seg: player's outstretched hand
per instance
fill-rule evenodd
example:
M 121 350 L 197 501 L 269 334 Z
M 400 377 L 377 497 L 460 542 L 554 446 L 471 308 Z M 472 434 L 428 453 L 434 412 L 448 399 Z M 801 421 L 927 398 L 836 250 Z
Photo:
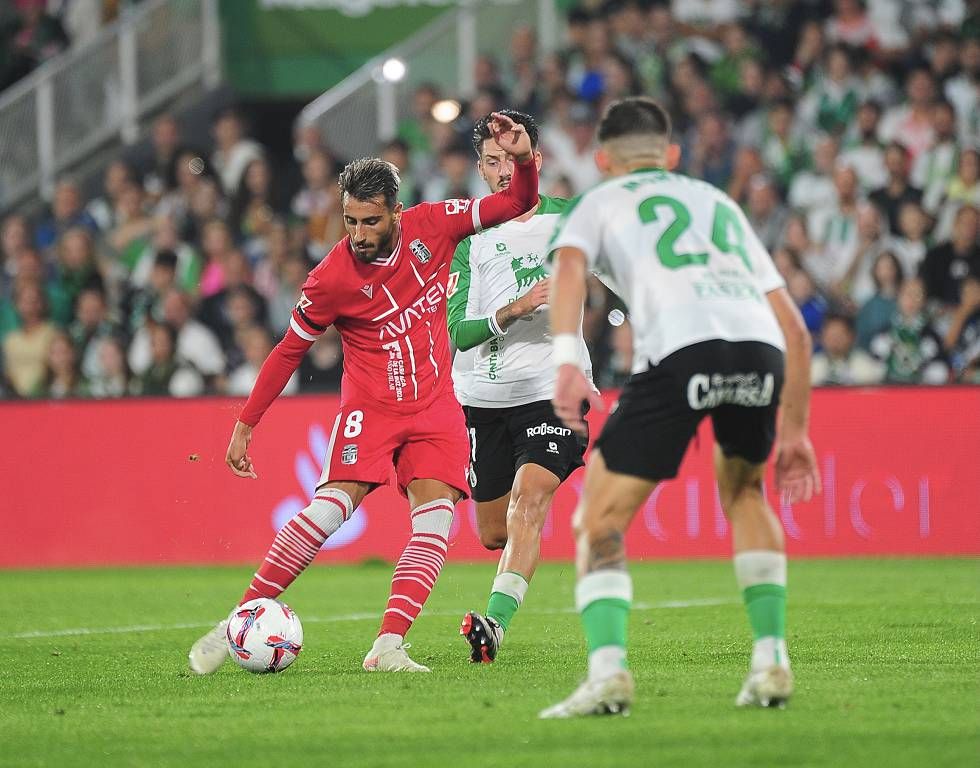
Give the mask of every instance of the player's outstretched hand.
M 247 453 L 247 449 L 252 437 L 252 427 L 241 422 L 236 422 L 226 455 L 226 464 L 236 476 L 257 479 L 252 460 Z
M 556 414 L 566 426 L 582 436 L 587 435 L 587 427 L 583 412 L 583 403 L 587 402 L 594 410 L 603 411 L 604 405 L 600 397 L 579 367 L 571 364 L 565 364 L 558 367 L 554 396 L 552 401 Z
M 518 160 L 523 162 L 532 157 L 533 150 L 529 136 L 524 126 L 515 122 L 505 115 L 493 111 L 489 127 L 494 139 L 499 146 Z
M 776 453 L 775 476 L 776 485 L 782 500 L 789 503 L 809 501 L 813 496 L 821 493 L 821 483 L 814 450 L 809 438 L 804 434 L 798 437 L 791 437 L 787 439 L 780 439 Z
M 542 306 L 547 304 L 550 296 L 551 282 L 551 277 L 537 281 L 529 291 L 518 299 L 515 303 L 522 316 L 530 314 Z

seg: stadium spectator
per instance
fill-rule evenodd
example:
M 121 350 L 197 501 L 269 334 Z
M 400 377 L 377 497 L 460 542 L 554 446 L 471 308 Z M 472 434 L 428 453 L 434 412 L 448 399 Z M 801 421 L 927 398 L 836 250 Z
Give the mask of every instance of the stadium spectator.
M 337 185 L 336 171 L 329 156 L 324 151 L 312 150 L 303 165 L 303 175 L 305 184 L 292 201 L 291 212 L 304 226 L 310 256 L 319 259 L 344 233 L 339 191 Z
M 827 20 L 825 28 L 827 39 L 833 42 L 839 42 L 856 48 L 865 47 L 875 47 L 878 43 L 874 26 L 865 9 L 861 0 L 834 0 L 834 14 Z
M 968 36 L 961 44 L 959 55 L 960 73 L 947 80 L 943 87 L 944 96 L 956 107 L 959 140 L 966 145 L 975 145 L 980 137 L 980 96 L 978 96 L 978 84 L 980 84 L 980 39 Z
M 211 162 L 218 175 L 225 195 L 232 196 L 237 192 L 246 168 L 254 160 L 264 156 L 263 148 L 256 142 L 245 137 L 243 119 L 240 113 L 234 108 L 225 108 L 216 115 L 212 125 L 212 134 L 216 143 L 216 148 L 211 158 Z
M 774 180 L 763 174 L 757 174 L 750 180 L 748 192 L 748 203 L 746 213 L 750 223 L 764 245 L 770 252 L 774 250 L 780 239 L 787 223 L 788 211 L 781 203 Z
M 123 330 L 110 317 L 105 293 L 96 287 L 82 289 L 77 298 L 74 316 L 67 329 L 68 335 L 77 354 L 81 372 L 86 379 L 94 376 L 98 369 L 98 346 L 104 338 L 118 335 Z
M 231 251 L 226 261 L 226 284 L 220 291 L 206 298 L 202 301 L 198 310 L 198 318 L 212 331 L 216 334 L 231 365 L 239 363 L 241 351 L 235 347 L 236 334 L 245 327 L 267 323 L 267 306 L 265 300 L 251 285 L 251 270 L 247 260 L 240 251 Z
M 802 170 L 793 176 L 792 181 L 788 189 L 788 202 L 791 209 L 805 214 L 809 236 L 815 240 L 822 236 L 827 212 L 835 206 L 837 199 L 834 177 L 838 154 L 838 143 L 833 137 L 823 136 L 817 140 L 813 151 L 812 168 Z
M 35 282 L 22 282 L 15 288 L 14 301 L 19 322 L 19 327 L 7 333 L 2 342 L 4 376 L 14 394 L 20 397 L 30 397 L 38 395 L 43 382 L 48 351 L 57 333 L 56 327 L 48 319 L 46 299 L 40 285 Z
M 35 232 L 35 242 L 38 248 L 45 251 L 55 245 L 65 231 L 73 227 L 82 227 L 94 233 L 98 228 L 93 218 L 83 208 L 81 193 L 77 184 L 71 179 L 61 179 L 56 186 L 51 209 L 51 216 L 39 225 Z
M 885 165 L 883 148 L 878 138 L 878 124 L 881 114 L 881 107 L 876 101 L 865 101 L 858 109 L 851 134 L 845 141 L 844 148 L 841 154 L 841 162 L 854 168 L 857 174 L 861 189 L 866 192 L 883 187 L 888 183 L 888 173 Z
M 154 216 L 172 218 L 183 238 L 189 241 L 193 240 L 196 234 L 192 218 L 192 203 L 198 191 L 207 179 L 211 179 L 211 170 L 197 152 L 190 150 L 183 150 L 178 153 L 174 163 L 174 172 L 175 186 L 160 199 L 154 210 Z
M 889 383 L 938 385 L 947 383 L 949 375 L 942 342 L 932 327 L 925 311 L 925 291 L 921 280 L 911 276 L 902 283 L 897 300 L 897 311 L 892 320 L 890 328 L 873 338 L 870 347 L 871 353 L 886 364 L 885 382 Z
M 912 161 L 929 148 L 935 138 L 932 117 L 932 107 L 936 96 L 934 79 L 928 68 L 920 67 L 911 70 L 906 77 L 906 91 L 907 103 L 893 107 L 885 112 L 879 128 L 879 138 L 886 143 L 899 142 L 907 149 Z
M 75 304 L 79 295 L 84 289 L 93 288 L 104 291 L 106 286 L 96 258 L 94 241 L 91 233 L 83 227 L 75 227 L 66 231 L 59 241 L 57 251 L 58 259 L 52 284 L 50 315 L 61 326 L 67 325 L 73 316 Z
M 263 363 L 273 347 L 273 340 L 268 330 L 260 325 L 250 325 L 236 331 L 235 345 L 242 350 L 243 358 L 242 362 L 230 371 L 223 389 L 225 394 L 247 397 L 251 392 Z M 294 372 L 287 381 L 282 394 L 293 394 L 299 391 L 299 372 Z
M 936 236 L 939 241 L 951 237 L 956 212 L 962 205 L 970 205 L 974 207 L 980 207 L 980 150 L 973 148 L 967 148 L 962 151 L 960 156 L 956 175 L 950 182 L 947 188 L 945 201 L 939 212 L 936 228 Z
M 135 182 L 131 181 L 124 183 L 118 194 L 115 210 L 115 224 L 106 236 L 106 243 L 115 255 L 127 275 L 132 272 L 142 253 L 150 241 L 154 227 L 154 222 L 144 208 L 144 191 L 142 186 Z
M 203 265 L 199 289 L 201 297 L 206 298 L 217 293 L 225 287 L 226 279 L 226 263 L 235 249 L 232 233 L 228 225 L 221 218 L 213 218 L 203 226 L 202 235 Z
M 698 120 L 695 129 L 687 134 L 682 143 L 681 167 L 684 173 L 703 179 L 716 186 L 726 188 L 733 172 L 735 153 L 735 145 L 729 134 L 729 129 L 721 114 L 713 111 L 703 114 Z
M 31 237 L 30 230 L 26 217 L 16 214 L 11 214 L 4 219 L 0 231 L 0 301 L 7 301 L 11 299 L 14 280 L 17 274 L 17 255 L 22 249 L 29 248 L 31 244 Z
M 132 383 L 132 394 L 147 396 L 162 396 L 189 397 L 203 394 L 205 390 L 204 382 L 199 372 L 179 359 L 177 355 L 177 331 L 168 323 L 153 323 L 147 328 L 149 353 L 148 363 L 140 374 L 136 376 Z
M 54 399 L 76 398 L 88 395 L 88 386 L 81 373 L 78 361 L 78 353 L 69 335 L 61 330 L 55 332 L 48 349 L 42 382 L 33 396 Z
M 125 345 L 119 337 L 105 337 L 99 341 L 96 349 L 97 359 L 97 365 L 93 374 L 88 380 L 88 393 L 90 397 L 102 399 L 107 398 L 119 398 L 130 394 L 130 382 L 131 376 L 126 361 L 126 354 Z
M 399 190 L 399 199 L 405 207 L 411 207 L 423 199 L 417 183 L 407 143 L 397 138 L 388 142 L 383 146 L 380 157 L 396 166 L 400 172 L 401 184 Z
M 600 175 L 592 159 L 596 147 L 594 134 L 595 130 L 595 114 L 591 107 L 581 102 L 574 102 L 568 112 L 569 126 L 568 130 L 542 131 L 542 143 L 544 151 L 548 153 L 550 172 L 555 176 L 564 176 L 570 180 L 577 195 L 592 186 L 600 180 Z
M 432 148 L 432 136 L 437 122 L 432 115 L 432 107 L 441 97 L 441 92 L 438 86 L 429 82 L 418 85 L 412 94 L 412 116 L 401 121 L 398 127 L 398 137 L 407 143 L 416 159 L 423 163 L 427 160 Z
M 928 249 L 927 236 L 930 225 L 930 221 L 919 203 L 910 201 L 903 204 L 899 211 L 898 234 L 889 239 L 889 247 L 902 263 L 904 274 L 916 275 Z
M 884 377 L 884 365 L 859 347 L 855 346 L 855 329 L 853 321 L 849 316 L 840 314 L 828 314 L 824 319 L 820 335 L 820 350 L 813 354 L 811 361 L 811 383 L 816 386 L 839 385 L 868 385 L 880 383 Z
M 892 142 L 886 147 L 884 157 L 888 180 L 886 184 L 869 195 L 869 199 L 886 214 L 889 232 L 899 233 L 899 211 L 906 202 L 920 203 L 922 199 L 922 191 L 912 186 L 910 182 L 910 156 L 905 146 L 897 142 Z
M 212 377 L 225 372 L 225 357 L 218 339 L 213 332 L 200 322 L 192 317 L 192 300 L 188 294 L 177 290 L 171 290 L 163 297 L 161 309 L 163 318 L 161 323 L 153 323 L 153 327 L 167 327 L 176 335 L 175 350 L 167 354 L 175 355 L 180 362 L 192 366 L 200 375 Z M 144 325 L 136 333 L 130 345 L 127 358 L 131 370 L 138 376 L 144 375 L 154 362 L 150 325 Z M 164 341 L 157 339 L 161 346 Z
M 859 191 L 855 170 L 846 166 L 840 166 L 834 172 L 834 183 L 837 204 L 819 213 L 821 225 L 817 239 L 820 249 L 815 258 L 810 258 L 802 262 L 821 290 L 829 292 L 842 280 L 853 260 L 859 241 L 858 225 Z
M 904 279 L 902 267 L 895 255 L 888 251 L 882 251 L 874 260 L 871 274 L 876 292 L 862 304 L 857 314 L 855 325 L 858 345 L 863 349 L 868 350 L 874 337 L 890 328 L 892 319 L 896 311 L 898 290 Z
M 149 200 L 155 203 L 176 187 L 176 166 L 181 150 L 181 134 L 179 125 L 174 115 L 162 114 L 153 124 L 151 136 L 152 154 L 148 164 L 143 168 L 143 185 Z
M 960 302 L 952 314 L 944 342 L 949 355 L 955 380 L 965 384 L 980 384 L 980 275 L 972 274 L 963 281 Z
M 246 168 L 239 188 L 231 206 L 230 225 L 232 229 L 243 241 L 243 248 L 252 261 L 256 262 L 261 259 L 263 246 L 262 239 L 267 233 L 274 218 L 287 210 L 280 199 L 279 189 L 270 165 L 263 156 L 250 162 Z
M 90 201 L 84 209 L 94 221 L 101 232 L 107 232 L 117 225 L 117 211 L 120 196 L 127 185 L 135 182 L 135 176 L 132 168 L 124 160 L 116 159 L 107 166 L 103 175 L 103 195 Z
M 146 282 L 135 290 L 130 292 L 124 305 L 125 311 L 123 318 L 129 333 L 134 334 L 149 321 L 163 322 L 163 298 L 172 290 L 182 289 L 177 280 L 177 270 L 179 258 L 172 250 L 160 250 L 155 254 Z
M 800 310 L 808 330 L 815 338 L 821 327 L 828 307 L 827 303 L 823 296 L 819 293 L 813 280 L 805 270 L 800 269 L 792 273 L 787 285 L 787 290 Z
M 933 215 L 937 212 L 950 182 L 956 174 L 959 151 L 956 138 L 956 110 L 950 102 L 941 99 L 932 108 L 934 140 L 931 146 L 919 155 L 912 170 L 911 183 L 923 192 L 923 205 L 926 211 Z
M 145 288 L 149 283 L 152 270 L 159 254 L 165 252 L 171 252 L 176 258 L 177 281 L 181 289 L 194 293 L 198 290 L 202 268 L 201 256 L 192 245 L 180 239 L 176 222 L 170 216 L 161 216 L 154 220 L 152 238 L 139 252 L 128 278 L 129 287 L 137 290 Z
M 299 367 L 299 387 L 301 392 L 335 392 L 339 390 L 343 372 L 343 350 L 339 333 L 332 325 L 319 338 L 304 357 Z
M 438 170 L 423 189 L 422 197 L 426 200 L 466 199 L 481 195 L 480 180 L 476 173 L 471 150 L 468 145 L 458 142 L 447 148 L 441 153 Z
M 920 274 L 924 282 L 927 298 L 937 303 L 944 308 L 950 308 L 960 303 L 962 283 L 969 276 L 980 276 L 980 248 L 977 241 L 980 230 L 980 219 L 977 208 L 970 206 L 964 206 L 957 212 L 953 228 L 952 239 L 933 248 L 927 252 L 921 266 Z
M 839 43 L 828 48 L 825 54 L 823 71 L 807 91 L 798 108 L 798 115 L 803 131 L 819 131 L 840 137 L 854 121 L 860 101 L 860 83 L 853 74 L 849 51 L 846 45 Z

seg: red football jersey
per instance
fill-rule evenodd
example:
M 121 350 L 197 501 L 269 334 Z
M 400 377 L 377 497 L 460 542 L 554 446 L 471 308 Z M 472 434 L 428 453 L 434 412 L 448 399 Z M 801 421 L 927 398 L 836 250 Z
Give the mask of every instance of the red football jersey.
M 285 336 L 266 360 L 239 420 L 254 427 L 283 387 L 310 345 L 332 324 L 341 334 L 344 352 L 344 372 L 341 395 L 343 405 L 363 399 L 410 413 L 425 408 L 436 396 L 452 389 L 451 368 L 446 317 L 446 292 L 448 268 L 457 244 L 465 237 L 530 211 L 537 200 L 537 172 L 533 162 L 517 164 L 509 188 L 484 198 L 423 203 L 402 212 L 399 237 L 389 257 L 369 263 L 358 261 L 351 248 L 349 236 L 340 241 L 309 275 Z
M 352 252 L 349 238 L 344 238 L 310 274 L 289 325 L 299 336 L 312 340 L 329 325 L 335 325 L 341 335 L 344 352 L 343 404 L 365 399 L 411 411 L 425 407 L 431 398 L 451 387 L 450 362 L 446 316 L 446 288 L 449 264 L 457 243 L 473 230 L 471 200 L 451 200 L 434 204 L 424 203 L 402 212 L 399 238 L 389 258 L 364 264 Z

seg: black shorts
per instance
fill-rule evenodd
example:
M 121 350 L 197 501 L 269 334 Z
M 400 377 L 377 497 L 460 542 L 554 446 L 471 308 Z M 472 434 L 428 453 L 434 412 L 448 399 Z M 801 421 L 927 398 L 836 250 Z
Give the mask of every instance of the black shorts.
M 473 499 L 479 502 L 495 500 L 510 492 L 517 472 L 524 464 L 532 463 L 546 468 L 563 481 L 577 468 L 583 465 L 583 456 L 588 443 L 587 438 L 579 437 L 564 425 L 556 415 L 550 401 L 539 401 L 528 404 L 504 408 L 488 408 L 464 406 L 471 451 L 469 482 Z
M 775 441 L 777 412 L 784 375 L 784 355 L 779 349 L 761 342 L 734 342 L 712 340 L 685 347 L 667 356 L 659 364 L 631 377 L 596 442 L 609 470 L 655 481 L 670 479 L 676 476 L 688 446 L 704 416 L 710 414 L 716 439 L 725 456 L 736 456 L 756 464 L 766 462 Z

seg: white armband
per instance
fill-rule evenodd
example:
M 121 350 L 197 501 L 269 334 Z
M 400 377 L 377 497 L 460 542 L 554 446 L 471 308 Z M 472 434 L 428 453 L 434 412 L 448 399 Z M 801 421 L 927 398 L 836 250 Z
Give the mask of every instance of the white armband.
M 553 336 L 553 351 L 554 363 L 556 367 L 566 364 L 570 364 L 580 367 L 581 363 L 580 354 L 580 340 L 577 334 L 571 333 L 561 333 Z

